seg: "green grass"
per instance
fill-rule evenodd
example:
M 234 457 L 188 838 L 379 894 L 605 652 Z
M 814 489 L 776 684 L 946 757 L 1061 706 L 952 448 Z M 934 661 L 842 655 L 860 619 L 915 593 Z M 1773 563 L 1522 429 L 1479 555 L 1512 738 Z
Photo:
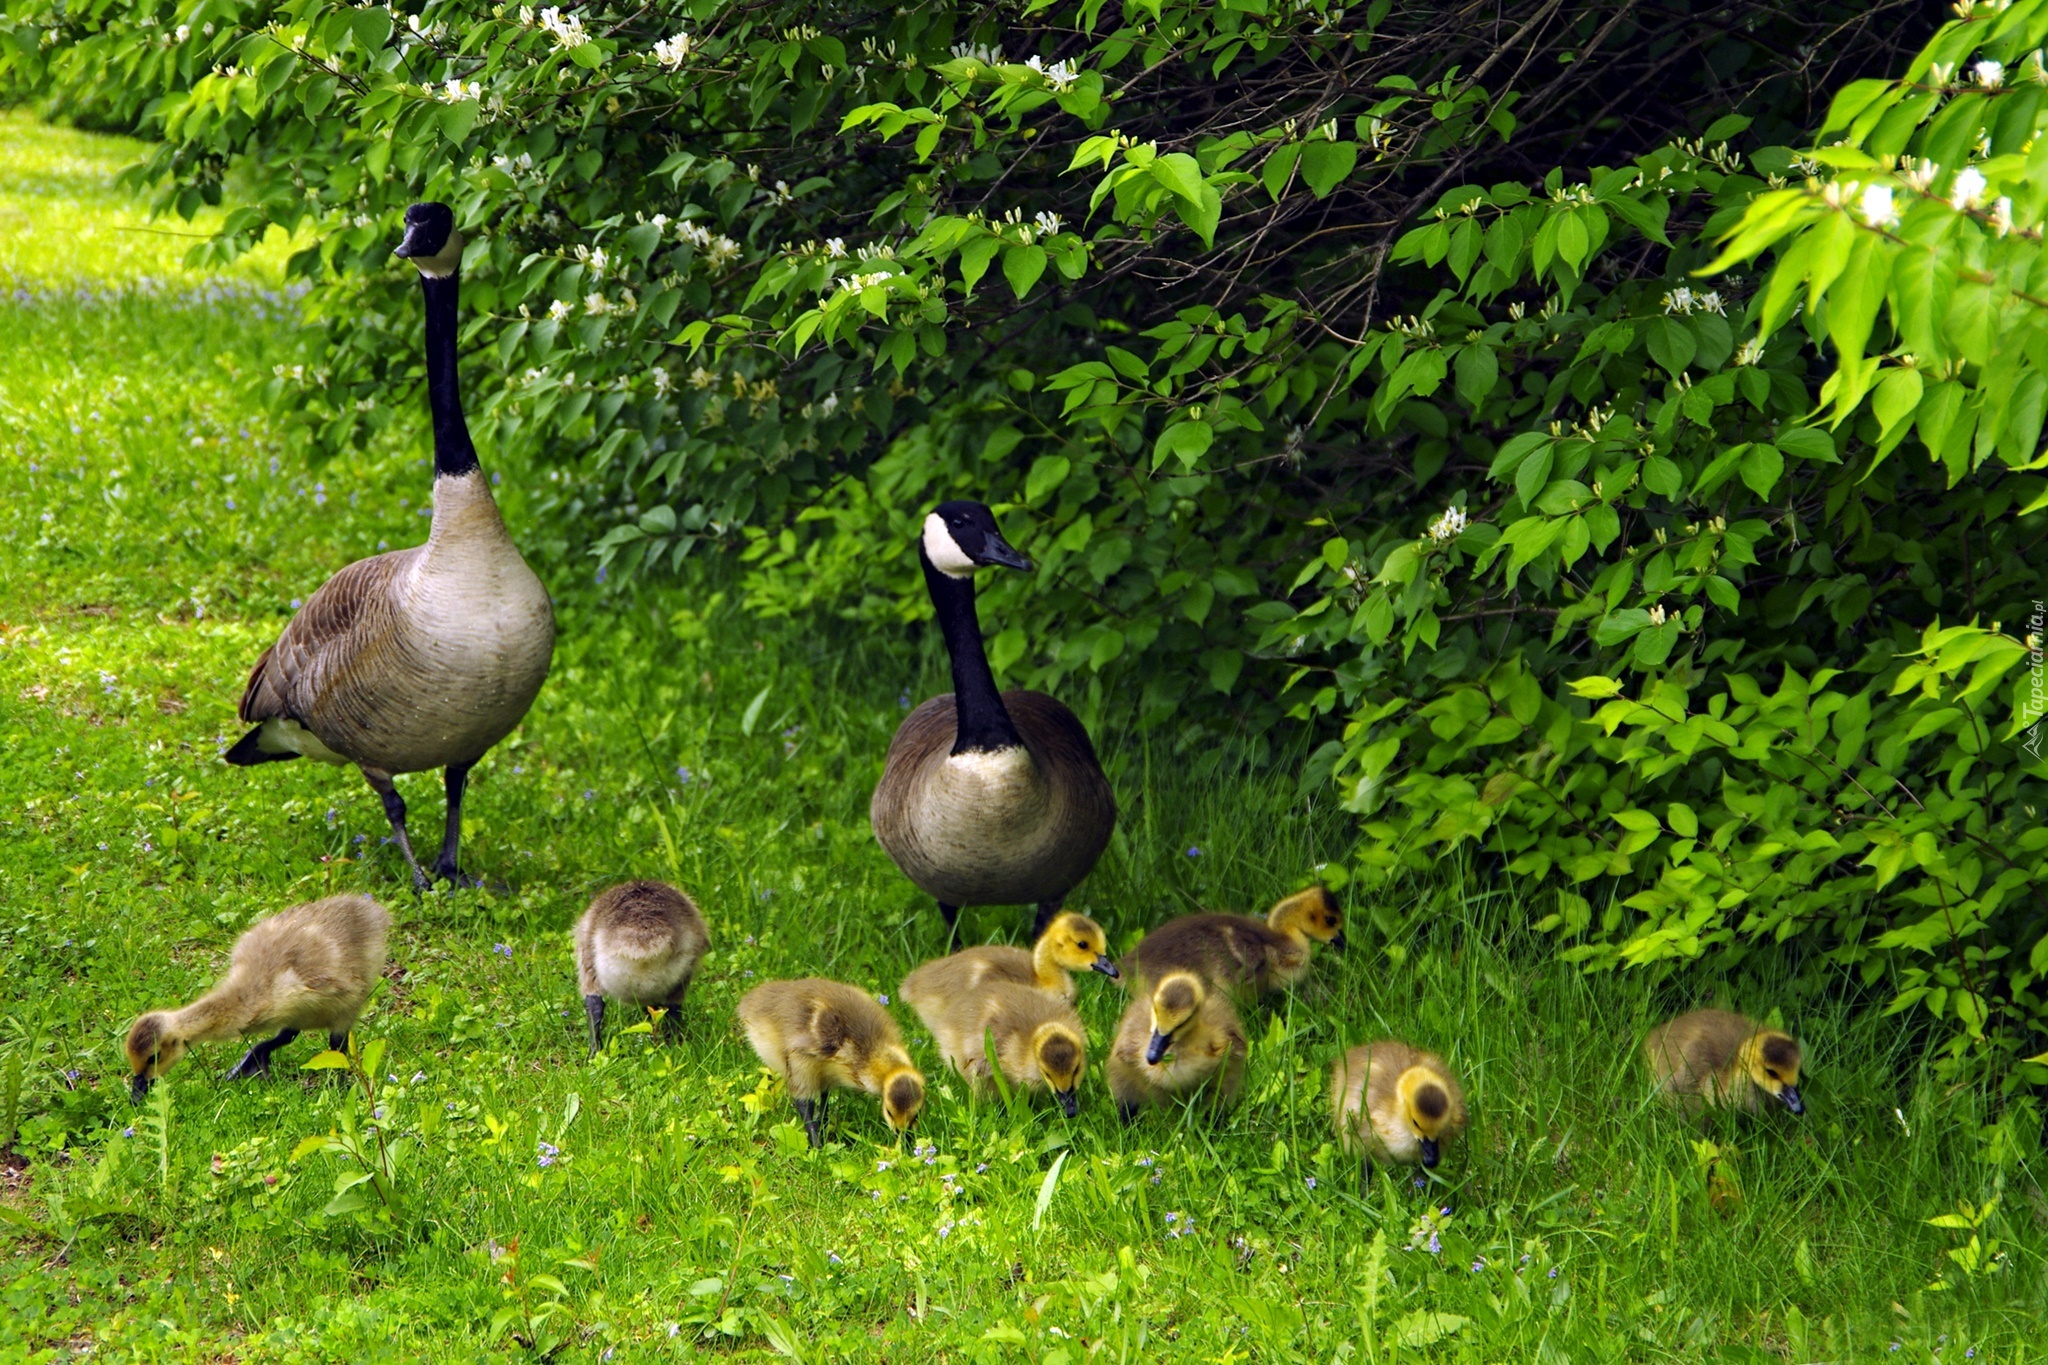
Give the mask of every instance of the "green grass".
M 942 942 L 937 915 L 874 847 L 864 808 L 903 695 L 926 696 L 945 674 L 932 648 L 749 622 L 710 587 L 607 597 L 580 563 L 546 563 L 562 627 L 554 675 L 523 728 L 478 768 L 464 861 L 503 889 L 413 898 L 370 792 L 350 774 L 300 763 L 240 771 L 219 763 L 246 668 L 323 576 L 353 557 L 423 536 L 424 449 L 392 446 L 313 473 L 288 465 L 246 382 L 293 360 L 271 256 L 224 285 L 177 269 L 182 248 L 107 186 L 134 148 L 0 116 L 0 735 L 0 928 L 10 980 L 0 1019 L 0 1249 L 0 1359 L 297 1360 L 516 1358 L 655 1360 L 707 1348 L 749 1359 L 1149 1360 L 2018 1360 L 2040 1358 L 2047 1207 L 2026 1158 L 2036 1143 L 1932 1080 L 1898 1023 L 1858 1009 L 1852 980 L 1796 991 L 1784 960 L 1737 980 L 1579 977 L 1527 934 L 1541 895 L 1473 866 L 1353 906 L 1352 952 L 1323 958 L 1302 990 L 1255 1016 L 1246 1103 L 1224 1124 L 1159 1113 L 1123 1129 L 1095 1076 L 1078 1119 L 971 1103 L 904 1015 L 934 1087 L 911 1151 L 891 1148 L 874 1103 L 848 1095 L 833 1106 L 837 1146 L 815 1156 L 731 1019 L 736 997 L 761 978 L 823 972 L 885 992 Z M 394 909 L 393 969 L 357 1034 L 386 1048 L 376 1081 L 387 1133 L 406 1137 L 393 1208 L 325 1215 L 348 1159 L 298 1146 L 362 1118 L 356 1098 L 295 1065 L 316 1050 L 302 1040 L 271 1083 L 223 1084 L 236 1048 L 201 1048 L 138 1110 L 128 1104 L 118 1039 L 134 1014 L 196 995 L 250 920 L 339 889 L 366 889 Z M 1130 733 L 1113 707 L 1093 716 L 1125 814 L 1110 852 L 1077 898 L 1125 945 L 1160 917 L 1196 906 L 1256 910 L 1348 852 L 1349 825 L 1231 746 L 1177 754 Z M 699 896 L 715 933 L 678 1046 L 627 1033 L 586 1063 L 567 930 L 595 888 L 633 874 L 675 878 Z M 1476 1119 L 1436 1189 L 1358 1188 L 1329 1139 L 1323 1083 L 1338 1048 L 1386 1032 L 1442 1049 L 1466 1077 Z M 1635 1042 L 1660 1014 L 1708 1000 L 1779 1013 L 1809 1042 L 1808 1114 L 1691 1127 L 1649 1107 Z M 1973 1235 L 1925 1220 L 1993 1199 L 1974 1275 L 1949 1254 Z M 1092 977 L 1081 1000 L 1095 1042 L 1107 1040 L 1121 999 Z M 971 936 L 1015 936 L 1023 911 L 969 913 Z M 405 778 L 424 830 L 439 820 L 438 782 Z M 507 518 L 524 535 L 519 470 L 501 469 Z

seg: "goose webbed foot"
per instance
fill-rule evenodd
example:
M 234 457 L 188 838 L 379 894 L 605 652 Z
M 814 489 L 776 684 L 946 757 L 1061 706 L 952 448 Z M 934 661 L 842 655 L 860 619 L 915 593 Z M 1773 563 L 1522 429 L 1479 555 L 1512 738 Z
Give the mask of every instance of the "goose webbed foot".
M 823 1146 L 822 1129 L 823 1109 L 821 1104 L 815 1099 L 796 1098 L 794 1102 L 798 1115 L 804 1124 L 810 1148 L 815 1150 Z
M 406 822 L 406 806 L 390 774 L 368 768 L 362 768 L 365 779 L 379 797 L 393 832 L 394 839 L 411 872 L 415 892 L 423 894 L 430 889 L 431 883 L 426 873 L 421 867 L 410 843 Z
M 228 1072 L 224 1078 L 228 1080 L 244 1080 L 269 1075 L 271 1053 L 287 1045 L 299 1036 L 299 1029 L 284 1029 L 271 1038 L 252 1046 L 235 1067 Z
M 433 875 L 460 889 L 479 889 L 486 886 L 485 880 L 463 872 L 452 860 L 438 860 L 430 870 Z

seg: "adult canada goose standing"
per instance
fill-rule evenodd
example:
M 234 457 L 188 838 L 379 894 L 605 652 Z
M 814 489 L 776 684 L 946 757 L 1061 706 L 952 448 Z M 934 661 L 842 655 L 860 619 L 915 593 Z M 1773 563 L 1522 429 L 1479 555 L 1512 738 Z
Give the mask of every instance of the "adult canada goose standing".
M 926 516 L 919 544 L 919 559 L 951 663 L 954 691 L 928 699 L 904 720 L 893 738 L 870 809 L 877 840 L 909 879 L 937 900 L 950 931 L 963 905 L 1036 904 L 1033 938 L 1040 935 L 1106 847 L 1115 822 L 1115 802 L 1086 730 L 1067 707 L 1043 693 L 1021 689 L 998 693 L 981 638 L 971 575 L 987 565 L 1029 570 L 1032 564 L 1004 540 L 986 504 L 949 500 Z
M 463 417 L 457 384 L 457 304 L 463 239 L 446 204 L 420 202 L 407 210 L 405 235 L 395 254 L 412 261 L 420 275 L 425 304 L 426 367 L 434 446 L 433 518 L 427 543 L 350 563 L 315 591 L 252 671 L 238 714 L 255 727 L 226 753 L 227 762 L 243 766 L 302 757 L 357 766 L 380 799 L 418 890 L 429 884 L 408 839 L 405 807 L 393 775 L 444 768 L 447 799 L 445 835 L 432 872 L 458 885 L 477 885 L 460 871 L 457 859 L 464 785 L 472 766 L 523 718 L 548 673 L 555 634 L 550 598 L 509 536 L 482 472 Z

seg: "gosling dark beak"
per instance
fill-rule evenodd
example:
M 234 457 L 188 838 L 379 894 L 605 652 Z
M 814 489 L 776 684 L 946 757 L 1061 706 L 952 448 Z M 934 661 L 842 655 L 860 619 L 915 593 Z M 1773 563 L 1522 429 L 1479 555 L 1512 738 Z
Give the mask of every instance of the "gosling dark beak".
M 138 1104 L 143 1103 L 151 1085 L 151 1078 L 145 1073 L 139 1072 L 134 1075 L 131 1084 L 131 1102 Z
M 1033 564 L 998 534 L 986 535 L 978 562 L 987 565 L 1000 566 L 1026 571 L 1033 570 Z
M 435 254 L 435 249 L 428 247 L 423 239 L 426 233 L 431 230 L 425 222 L 408 222 L 403 240 L 394 250 L 393 254 L 399 258 L 429 257 Z
M 1075 1090 L 1055 1091 L 1055 1096 L 1066 1116 L 1070 1118 L 1076 1117 L 1078 1113 L 1078 1099 Z
M 1098 955 L 1091 965 L 1091 970 L 1100 973 L 1113 980 L 1121 979 L 1121 973 L 1115 964 L 1105 955 Z
M 1796 1086 L 1786 1084 L 1779 1093 L 1779 1097 L 1794 1116 L 1804 1115 L 1805 1107 L 1802 1098 Z
M 1340 930 L 1328 943 L 1331 948 L 1342 953 L 1348 946 L 1348 942 L 1344 933 Z
M 1427 1138 L 1420 1138 L 1419 1143 L 1422 1166 L 1426 1169 L 1436 1169 L 1440 1159 L 1440 1149 L 1439 1144 L 1435 1139 Z
M 1157 1065 L 1169 1050 L 1171 1042 L 1170 1037 L 1154 1031 L 1151 1036 L 1146 1051 L 1145 1059 L 1148 1065 Z

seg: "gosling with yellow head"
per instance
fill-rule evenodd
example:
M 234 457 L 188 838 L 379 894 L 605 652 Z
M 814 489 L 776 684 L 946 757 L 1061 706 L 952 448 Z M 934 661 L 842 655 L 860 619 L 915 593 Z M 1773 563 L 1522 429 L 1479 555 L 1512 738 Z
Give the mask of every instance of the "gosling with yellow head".
M 992 982 L 1007 982 L 1034 989 L 1069 1002 L 1078 994 L 1071 972 L 1093 970 L 1115 980 L 1120 972 L 1107 955 L 1106 933 L 1093 918 L 1074 912 L 1063 912 L 1053 918 L 1030 950 L 1008 945 L 987 945 L 968 948 L 922 964 L 902 981 L 899 994 L 923 1016 L 928 1007 L 940 1009 Z
M 1169 1103 L 1205 1091 L 1218 1114 L 1234 1106 L 1241 1089 L 1248 1045 L 1237 1013 L 1223 992 L 1210 990 L 1198 974 L 1177 970 L 1163 976 L 1148 994 L 1134 995 L 1124 1013 L 1106 1067 L 1107 1080 L 1122 1117 L 1129 1122 L 1142 1107 Z
M 1207 913 L 1177 917 L 1153 930 L 1128 954 L 1121 965 L 1126 975 L 1139 984 L 1157 982 L 1173 971 L 1195 974 L 1248 1004 L 1262 994 L 1292 986 L 1308 973 L 1313 945 L 1322 943 L 1340 951 L 1346 946 L 1342 910 L 1327 888 L 1313 887 L 1276 902 L 1263 921 L 1249 916 Z
M 925 1099 L 925 1078 L 913 1063 L 893 1019 L 868 993 L 845 983 L 817 978 L 765 982 L 743 996 L 736 1010 L 752 1045 L 763 1064 L 785 1080 L 812 1147 L 821 1147 L 827 1095 L 834 1088 L 858 1089 L 880 1097 L 885 1119 L 899 1135 L 912 1124 Z
M 1439 1163 L 1443 1143 L 1463 1133 L 1469 1117 L 1460 1084 L 1441 1057 L 1397 1040 L 1384 1040 L 1350 1048 L 1331 1071 L 1331 1099 L 1333 1119 L 1341 1147 L 1359 1153 L 1361 1185 L 1368 1183 L 1374 1159 L 1433 1170 Z
M 1078 1114 L 1077 1087 L 1087 1064 L 1084 1025 L 1071 1005 L 1051 993 L 1008 982 L 993 982 L 928 1014 L 923 1006 L 918 1011 L 932 1032 L 946 1061 L 967 1080 L 978 1095 L 992 1090 L 992 1069 L 999 1067 L 1007 1082 L 1027 1090 L 1042 1089 L 1049 1091 L 1069 1118 Z M 987 1049 L 990 1038 L 994 1045 L 993 1065 Z
M 1725 1106 L 1755 1113 L 1766 1099 L 1776 1100 L 1796 1116 L 1806 1111 L 1799 1087 L 1803 1057 L 1801 1045 L 1788 1034 L 1729 1011 L 1702 1008 L 1682 1015 L 1651 1031 L 1644 1042 L 1645 1057 L 1661 1098 L 1688 1113 Z

